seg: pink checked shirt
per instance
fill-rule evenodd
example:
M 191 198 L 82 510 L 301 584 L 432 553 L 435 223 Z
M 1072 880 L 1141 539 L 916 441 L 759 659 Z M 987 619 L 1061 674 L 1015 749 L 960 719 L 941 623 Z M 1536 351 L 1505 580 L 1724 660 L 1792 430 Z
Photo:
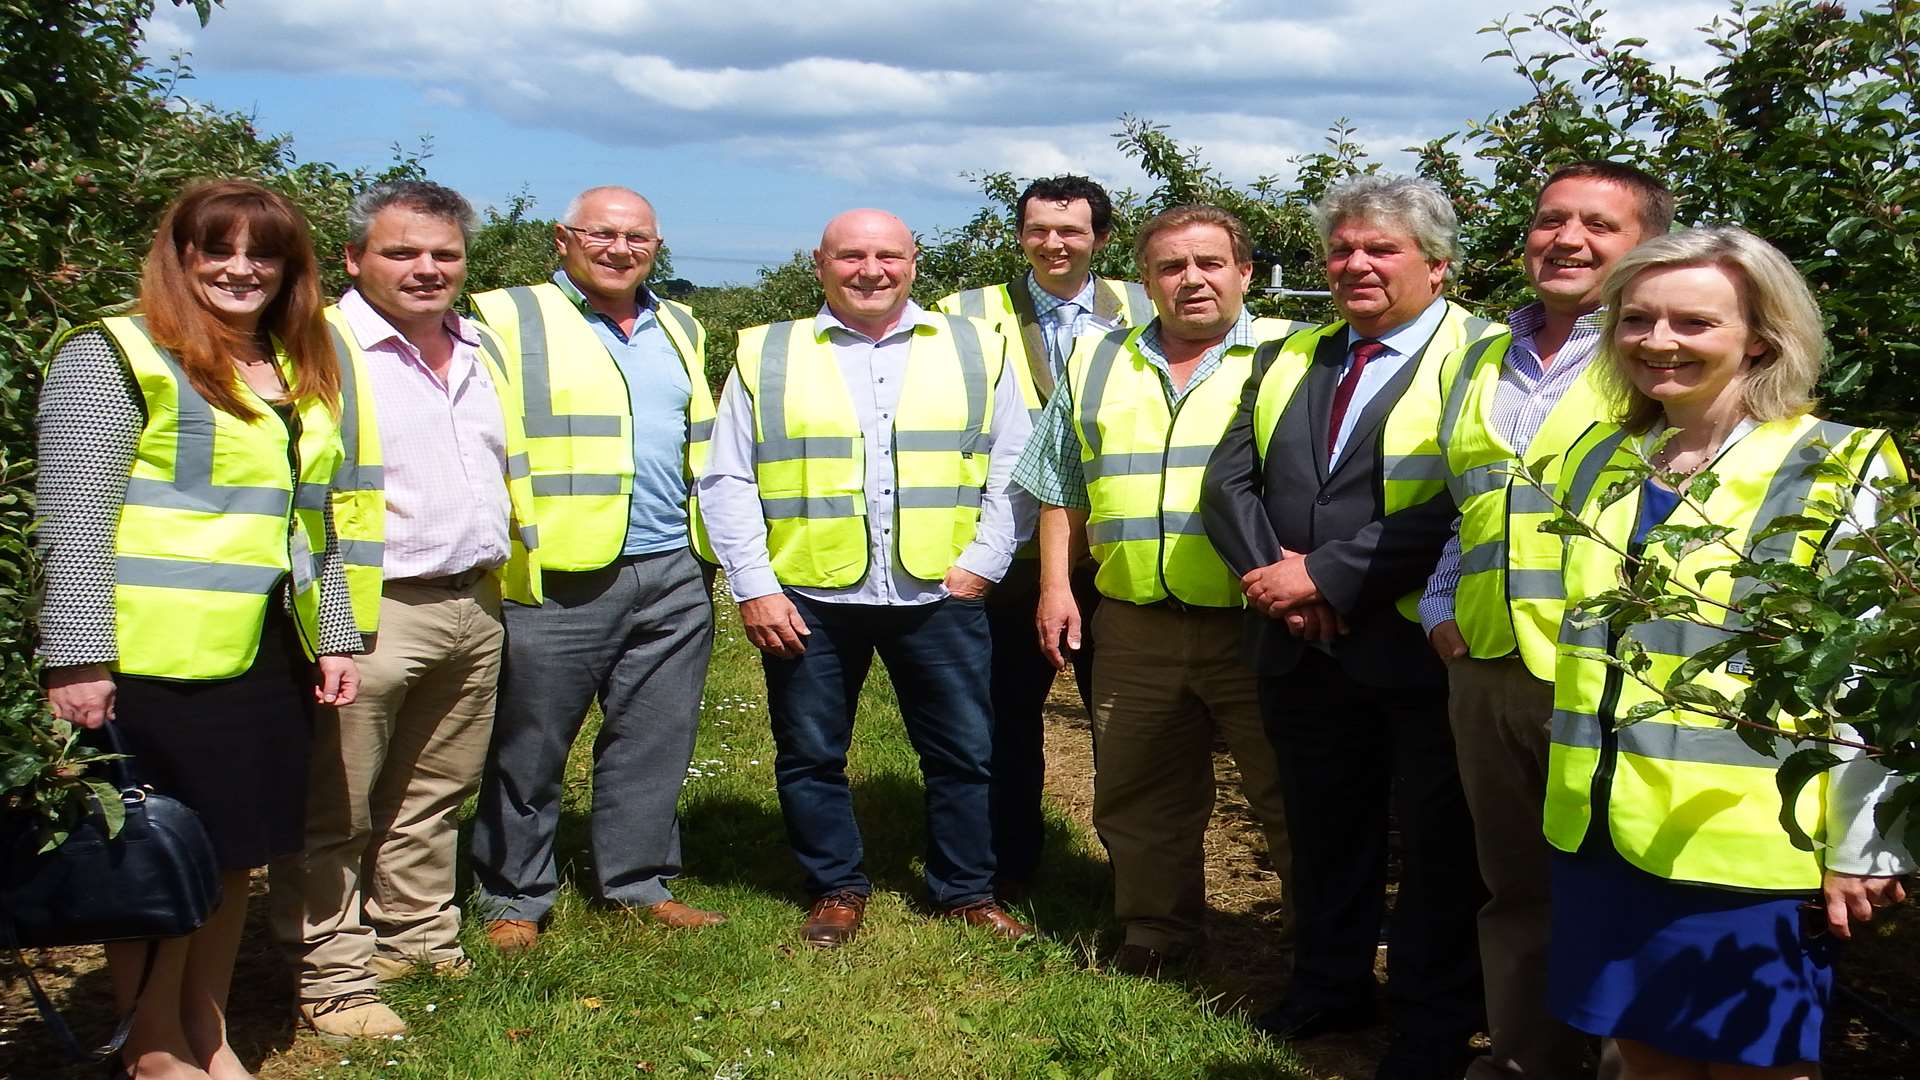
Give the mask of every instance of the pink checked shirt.
M 378 417 L 386 504 L 384 578 L 438 577 L 502 565 L 508 560 L 511 508 L 505 480 L 506 455 L 504 422 L 493 382 L 479 358 L 478 333 L 467 320 L 449 312 L 445 324 L 456 345 L 445 383 L 431 372 L 415 348 L 355 290 L 348 291 L 338 304 L 367 359 L 369 387 Z

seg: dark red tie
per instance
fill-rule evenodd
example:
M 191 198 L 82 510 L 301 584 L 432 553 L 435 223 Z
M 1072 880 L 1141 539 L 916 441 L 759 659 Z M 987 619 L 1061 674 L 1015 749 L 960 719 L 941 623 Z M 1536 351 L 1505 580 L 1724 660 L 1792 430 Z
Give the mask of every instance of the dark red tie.
M 1338 385 L 1331 405 L 1326 443 L 1328 463 L 1332 463 L 1334 450 L 1342 423 L 1358 383 L 1367 364 L 1385 350 L 1384 344 L 1376 340 L 1364 339 L 1353 345 L 1350 365 Z

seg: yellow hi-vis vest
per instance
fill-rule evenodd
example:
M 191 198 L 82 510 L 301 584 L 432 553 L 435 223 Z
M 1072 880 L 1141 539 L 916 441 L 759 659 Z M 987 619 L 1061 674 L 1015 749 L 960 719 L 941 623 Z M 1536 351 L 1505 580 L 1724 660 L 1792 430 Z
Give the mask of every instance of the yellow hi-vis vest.
M 1504 359 L 1512 343 L 1511 333 L 1485 338 L 1469 346 L 1452 377 L 1439 430 L 1439 446 L 1448 468 L 1448 485 L 1459 511 L 1460 573 L 1454 602 L 1455 620 L 1473 657 L 1491 660 L 1517 651 L 1533 676 L 1551 682 L 1563 609 L 1560 538 L 1539 528 L 1557 514 L 1552 499 L 1561 456 L 1607 407 L 1593 361 L 1570 385 L 1524 448 L 1512 448 L 1496 430 L 1492 416 Z M 1548 459 L 1543 491 L 1520 477 L 1520 468 Z
M 767 527 L 771 567 L 782 585 L 836 589 L 860 583 L 869 570 L 864 467 L 866 439 L 825 329 L 816 318 L 740 330 L 736 377 L 753 404 L 756 478 Z M 1005 364 L 1006 340 L 971 320 L 947 315 L 914 327 L 899 402 L 890 429 L 878 434 L 892 439 L 895 474 L 894 548 L 902 567 L 915 578 L 938 582 L 974 537 L 989 467 L 989 441 L 994 422 L 994 390 Z
M 1195 606 L 1233 608 L 1245 604 L 1238 577 L 1225 564 L 1206 535 L 1199 512 L 1202 481 L 1208 458 L 1235 417 L 1248 376 L 1253 348 L 1228 347 L 1217 368 L 1170 409 L 1160 373 L 1138 347 L 1144 326 L 1080 338 L 1065 371 L 1075 411 L 1073 419 L 1090 508 L 1086 525 L 1089 548 L 1098 565 L 1094 584 L 1103 596 L 1144 606 L 1170 597 Z M 1288 335 L 1297 325 L 1279 319 L 1256 319 L 1252 325 L 1256 340 L 1264 342 Z
M 188 680 L 226 679 L 244 673 L 255 658 L 267 611 L 282 577 L 289 577 L 296 625 L 308 655 L 313 657 L 318 640 L 318 579 L 325 538 L 324 511 L 328 485 L 342 458 L 334 415 L 318 397 L 302 398 L 295 406 L 296 435 L 272 408 L 260 401 L 257 416 L 249 422 L 215 407 L 195 390 L 175 357 L 152 342 L 138 316 L 104 319 L 99 325 L 114 339 L 141 392 L 147 419 L 139 439 L 115 536 L 115 621 L 118 658 L 112 669 L 125 674 Z M 281 370 L 290 385 L 294 377 L 289 359 L 280 354 Z
M 521 389 L 535 516 L 541 531 L 540 565 L 546 570 L 581 571 L 604 567 L 619 556 L 627 533 L 634 475 L 631 400 L 624 375 L 576 306 L 556 284 L 546 282 L 473 295 L 474 312 L 501 337 L 507 351 L 511 381 Z M 692 481 L 705 470 L 711 443 L 714 403 L 705 372 L 706 332 L 686 306 L 659 298 L 656 318 L 683 362 L 690 385 L 685 472 L 688 482 L 689 545 L 702 560 L 716 562 L 692 493 Z
M 1595 539 L 1568 536 L 1564 554 L 1567 612 L 1558 649 L 1543 832 L 1554 847 L 1571 853 L 1582 847 L 1598 800 L 1612 845 L 1628 862 L 1660 878 L 1753 890 L 1805 892 L 1821 887 L 1819 857 L 1795 848 L 1779 823 L 1778 756 L 1756 752 L 1734 730 L 1698 713 L 1665 710 L 1615 730 L 1636 706 L 1659 699 L 1652 690 L 1580 650 L 1620 651 L 1627 637 L 1642 644 L 1652 664 L 1644 677 L 1664 686 L 1684 661 L 1728 637 L 1729 630 L 1674 618 L 1635 624 L 1616 637 L 1605 624 L 1577 626 L 1575 608 L 1582 600 L 1619 587 L 1625 560 Z M 1861 476 L 1878 455 L 1897 479 L 1906 474 L 1886 434 L 1802 416 L 1760 425 L 1723 451 L 1711 467 L 1721 484 L 1704 503 L 1704 516 L 1683 500 L 1666 522 L 1681 527 L 1712 523 L 1733 528 L 1723 543 L 1708 544 L 1675 563 L 1661 544 L 1646 545 L 1639 557 L 1669 568 L 1674 582 L 1686 584 L 1722 605 L 1750 596 L 1757 583 L 1725 572 L 1739 550 L 1758 562 L 1785 560 L 1811 566 L 1832 528 L 1779 534 L 1756 542 L 1753 534 L 1784 514 L 1834 520 L 1821 503 L 1850 508 L 1854 491 L 1850 482 L 1812 476 L 1810 468 L 1833 457 Z M 1570 509 L 1609 542 L 1627 551 L 1640 514 L 1641 490 L 1637 484 L 1609 507 L 1601 497 L 1636 459 L 1621 428 L 1602 422 L 1583 435 L 1565 457 L 1559 486 Z M 1747 686 L 1744 657 L 1735 657 L 1694 681 L 1733 699 Z M 1820 839 L 1825 778 L 1806 785 L 1794 809 L 1808 835 Z M 1711 620 L 1719 609 L 1702 601 L 1699 614 Z M 1781 716 L 1780 725 L 1791 730 L 1794 718 Z
M 382 594 L 386 508 L 382 452 L 375 396 L 360 389 L 370 385 L 366 357 L 344 314 L 334 305 L 324 311 L 341 374 L 341 417 L 339 428 L 345 458 L 333 485 L 332 498 L 336 536 L 341 548 L 356 623 L 362 635 L 376 634 Z M 497 571 L 503 598 L 535 606 L 541 602 L 540 570 L 532 554 L 539 546 L 524 435 L 515 392 L 505 373 L 503 347 L 485 326 L 478 326 L 481 360 L 499 398 L 507 451 L 507 486 L 514 520 L 509 531 L 510 561 Z
M 1013 364 L 1025 404 L 1034 420 L 1052 392 L 1055 381 L 1032 296 L 1024 277 L 1013 282 L 953 293 L 937 302 L 936 309 L 945 313 L 984 320 L 992 330 L 1009 341 L 1023 343 L 1025 362 Z M 1120 327 L 1143 325 L 1155 318 L 1155 310 L 1144 287 L 1140 283 L 1095 278 L 1095 316 L 1117 321 Z
M 1382 424 L 1377 485 L 1382 513 L 1392 514 L 1424 502 L 1440 493 L 1446 486 L 1446 469 L 1437 441 L 1450 358 L 1477 341 L 1506 333 L 1505 326 L 1478 317 L 1449 300 L 1441 323 L 1421 351 L 1408 361 L 1416 367 L 1411 381 Z M 1265 344 L 1253 360 L 1260 379 L 1254 414 L 1255 446 L 1262 464 L 1278 423 L 1306 379 L 1322 340 L 1347 333 L 1347 322 L 1340 320 L 1300 331 L 1279 342 Z M 1404 617 L 1418 623 L 1418 588 L 1400 598 L 1396 606 Z

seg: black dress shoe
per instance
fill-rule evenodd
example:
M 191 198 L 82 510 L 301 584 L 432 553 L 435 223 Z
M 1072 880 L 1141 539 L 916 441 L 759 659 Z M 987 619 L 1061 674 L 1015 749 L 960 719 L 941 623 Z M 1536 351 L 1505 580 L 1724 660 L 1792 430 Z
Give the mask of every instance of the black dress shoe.
M 1457 1040 L 1415 1039 L 1396 1037 L 1391 1042 L 1374 1075 L 1374 1080 L 1460 1080 L 1476 1056 L 1464 1037 Z
M 1106 965 L 1107 970 L 1114 973 L 1143 978 L 1158 979 L 1169 962 L 1168 956 L 1160 950 L 1138 944 L 1129 943 L 1119 946 Z
M 1371 1026 L 1377 1021 L 1377 1008 L 1370 1002 L 1346 1007 L 1325 1007 L 1303 1003 L 1285 1002 L 1253 1019 L 1253 1026 L 1274 1039 L 1285 1041 L 1305 1041 L 1325 1034 L 1361 1030 Z

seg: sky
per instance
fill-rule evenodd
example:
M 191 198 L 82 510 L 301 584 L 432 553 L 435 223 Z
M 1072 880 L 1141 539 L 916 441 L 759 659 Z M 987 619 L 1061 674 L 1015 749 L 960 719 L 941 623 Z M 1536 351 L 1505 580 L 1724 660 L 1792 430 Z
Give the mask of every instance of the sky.
M 827 218 L 855 205 L 888 208 L 925 236 L 964 223 L 983 202 L 966 174 L 1004 170 L 1024 178 L 1080 171 L 1116 189 L 1149 185 L 1114 142 L 1123 113 L 1158 122 L 1234 181 L 1291 174 L 1290 157 L 1317 149 L 1334 119 L 1349 118 L 1369 152 L 1391 169 L 1411 166 L 1401 150 L 1522 101 L 1527 89 L 1506 60 L 1480 60 L 1499 40 L 1475 31 L 1510 11 L 1540 8 L 1545 0 L 1323 0 L 1310 4 L 1241 0 L 868 1 L 860 4 L 755 0 L 228 0 L 203 30 L 189 9 L 163 4 L 147 27 L 149 55 L 189 54 L 185 97 L 254 116 L 261 131 L 290 134 L 298 159 L 374 169 L 430 139 L 429 174 L 486 207 L 527 191 L 538 215 L 558 217 L 575 191 L 603 183 L 631 185 L 655 203 L 677 273 L 703 285 L 753 281 L 756 269 L 813 247 Z M 1699 28 L 1727 5 L 1693 0 L 1614 0 L 1604 21 L 1614 35 L 1647 37 L 1650 56 L 1697 73 L 1710 65 Z

